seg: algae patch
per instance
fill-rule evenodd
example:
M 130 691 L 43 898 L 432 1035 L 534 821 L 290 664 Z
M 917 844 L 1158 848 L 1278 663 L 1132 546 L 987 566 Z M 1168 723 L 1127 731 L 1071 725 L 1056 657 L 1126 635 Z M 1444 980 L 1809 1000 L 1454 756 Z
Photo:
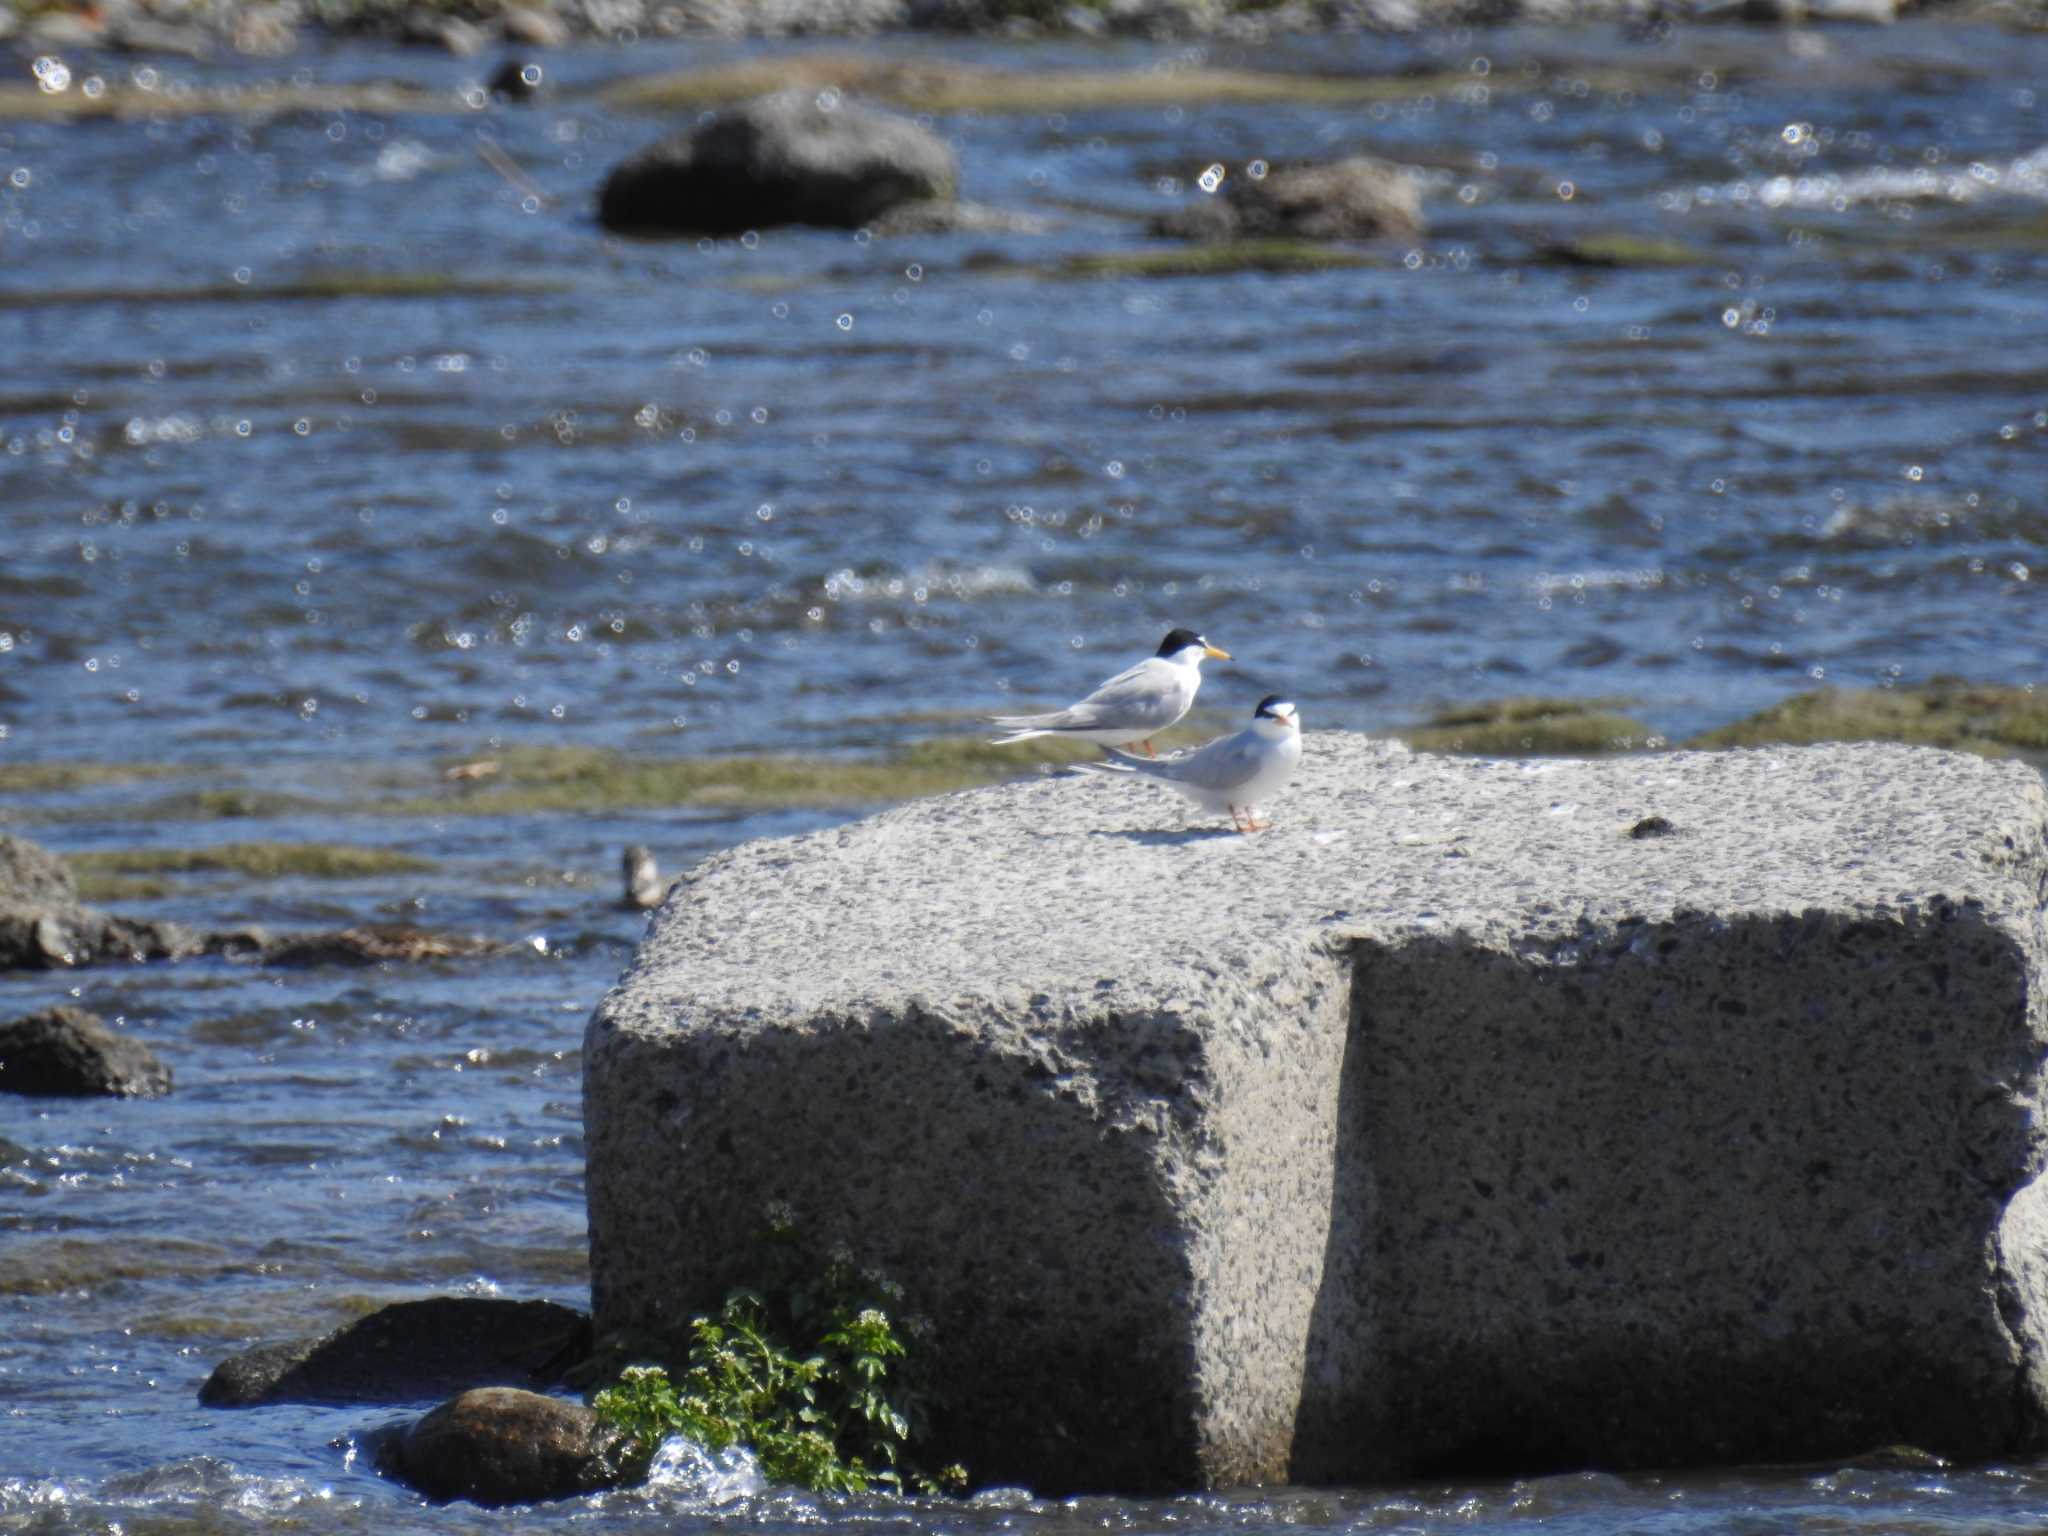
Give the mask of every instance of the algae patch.
M 792 87 L 844 90 L 910 112 L 1048 113 L 1214 104 L 1341 104 L 1447 96 L 1471 86 L 1471 76 L 1453 71 L 1408 75 L 1328 75 L 1220 68 L 1133 71 L 1108 69 L 1004 70 L 892 60 L 874 56 L 824 52 L 795 57 L 685 70 L 620 81 L 601 90 L 598 100 L 613 108 L 664 110 L 717 106 Z
M 780 754 L 683 758 L 642 757 L 607 749 L 575 747 L 509 749 L 496 755 L 497 771 L 487 778 L 453 786 L 448 794 L 366 807 L 386 814 L 511 814 L 605 810 L 630 806 L 696 806 L 747 809 L 870 804 L 908 799 L 992 782 L 1093 755 L 1093 749 L 1078 743 L 1035 741 L 998 749 L 977 738 L 925 740 L 879 757 Z
M 1716 259 L 1712 252 L 1679 240 L 1615 230 L 1593 231 L 1538 246 L 1537 259 L 1545 264 L 1600 269 L 1631 268 L 1667 268 L 1704 265 Z
M 454 92 L 427 91 L 396 84 L 318 84 L 293 81 L 265 81 L 250 85 L 148 89 L 114 80 L 101 81 L 98 91 L 79 88 L 50 93 L 36 86 L 0 86 L 0 120 L 70 121 L 96 119 L 293 114 L 453 114 L 471 110 Z
M 561 285 L 506 278 L 482 278 L 447 272 L 385 272 L 336 270 L 311 272 L 269 283 L 220 283 L 180 287 L 23 290 L 0 293 L 0 310 L 125 303 L 154 305 L 237 303 L 323 302 L 347 299 L 396 300 L 531 296 L 560 291 Z
M 153 778 L 169 777 L 188 770 L 156 764 L 59 760 L 35 762 L 0 763 L 0 793 L 52 793 L 131 783 Z
M 1618 712 L 1616 700 L 1527 697 L 1496 700 L 1440 712 L 1422 724 L 1396 733 L 1416 750 L 1488 756 L 1550 755 L 1582 756 L 1651 749 L 1665 742 L 1641 722 Z
M 202 848 L 105 850 L 72 854 L 66 859 L 77 876 L 229 873 L 263 881 L 293 876 L 322 879 L 355 879 L 428 872 L 436 867 L 431 860 L 390 849 L 343 844 L 247 841 Z
M 2048 696 L 2022 687 L 1939 680 L 1922 686 L 1892 689 L 1825 689 L 1796 695 L 1744 719 L 1702 734 L 1685 743 L 1692 748 L 1716 748 L 1860 741 L 1886 741 L 1959 749 L 1989 756 L 2048 753 Z

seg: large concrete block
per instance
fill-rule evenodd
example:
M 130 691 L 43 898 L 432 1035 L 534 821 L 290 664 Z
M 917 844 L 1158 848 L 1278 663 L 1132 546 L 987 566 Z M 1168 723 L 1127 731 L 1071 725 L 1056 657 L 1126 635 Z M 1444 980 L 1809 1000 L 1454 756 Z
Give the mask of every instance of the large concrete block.
M 743 1255 L 769 1201 L 792 1201 L 805 1228 L 892 1272 L 936 1326 L 951 1443 L 977 1476 L 1060 1490 L 1829 1455 L 1902 1439 L 1968 1457 L 2038 1446 L 2048 1379 L 2048 1196 L 2040 1190 L 2046 801 L 2033 770 L 1932 751 L 1866 746 L 1530 763 L 1429 758 L 1330 733 L 1313 735 L 1276 830 L 1251 839 L 1198 822 L 1166 790 L 1066 777 L 922 801 L 838 830 L 730 850 L 681 883 L 589 1028 L 585 1061 L 594 1304 L 598 1329 L 672 1327 L 745 1278 Z

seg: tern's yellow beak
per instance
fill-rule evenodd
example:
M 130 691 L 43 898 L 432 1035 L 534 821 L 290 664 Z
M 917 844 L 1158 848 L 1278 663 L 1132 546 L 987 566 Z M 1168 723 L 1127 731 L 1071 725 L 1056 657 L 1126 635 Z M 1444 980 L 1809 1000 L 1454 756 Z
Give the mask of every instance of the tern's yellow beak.
M 1206 657 L 1212 659 L 1227 660 L 1232 658 L 1230 653 L 1214 645 L 1204 642 L 1204 653 Z

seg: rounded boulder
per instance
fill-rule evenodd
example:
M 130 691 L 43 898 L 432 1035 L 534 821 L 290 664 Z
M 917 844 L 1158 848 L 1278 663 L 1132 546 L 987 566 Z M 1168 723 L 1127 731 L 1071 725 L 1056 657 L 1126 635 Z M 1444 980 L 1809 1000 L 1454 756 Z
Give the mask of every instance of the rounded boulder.
M 463 1499 L 486 1505 L 518 1504 L 568 1497 L 610 1486 L 620 1481 L 621 1437 L 604 1426 L 592 1410 L 577 1402 L 513 1388 L 485 1387 L 464 1392 L 420 1418 L 397 1440 L 390 1453 L 388 1471 L 417 1490 L 434 1499 Z
M 599 220 L 610 229 L 644 233 L 730 234 L 788 223 L 856 229 L 902 203 L 953 197 L 958 178 L 954 154 L 937 135 L 906 118 L 855 105 L 831 91 L 788 90 L 711 113 L 696 125 L 649 146 L 613 169 L 600 194 Z

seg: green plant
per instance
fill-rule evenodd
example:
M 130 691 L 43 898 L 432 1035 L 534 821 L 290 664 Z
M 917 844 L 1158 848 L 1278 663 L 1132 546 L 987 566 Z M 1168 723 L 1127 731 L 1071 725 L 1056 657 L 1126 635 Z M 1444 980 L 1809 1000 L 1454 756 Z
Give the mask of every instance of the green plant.
M 826 1492 L 859 1493 L 875 1488 L 932 1492 L 965 1486 L 965 1470 L 953 1466 L 928 1475 L 909 1465 L 903 1451 L 924 1424 L 924 1398 L 911 1348 L 880 1303 L 900 1301 L 900 1286 L 858 1269 L 846 1248 L 834 1249 L 821 1265 L 804 1262 L 787 1209 L 772 1211 L 761 1258 L 764 1288 L 731 1290 L 715 1315 L 699 1315 L 688 1326 L 687 1358 L 677 1379 L 659 1365 L 630 1365 L 591 1401 L 601 1418 L 649 1455 L 665 1436 L 679 1433 L 714 1453 L 736 1444 L 751 1448 L 768 1478 Z

